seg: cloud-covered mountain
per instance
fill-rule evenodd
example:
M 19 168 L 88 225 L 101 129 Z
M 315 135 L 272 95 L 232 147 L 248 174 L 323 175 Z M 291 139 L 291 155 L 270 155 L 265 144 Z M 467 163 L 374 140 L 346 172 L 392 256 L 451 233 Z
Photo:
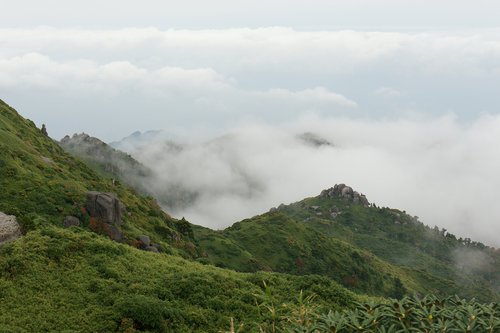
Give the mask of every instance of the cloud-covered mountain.
M 490 245 L 498 246 L 500 209 L 495 203 L 498 183 L 497 171 L 500 167 L 500 159 L 496 158 L 496 142 L 500 141 L 500 117 L 486 116 L 466 126 L 459 124 L 452 116 L 436 119 L 385 121 L 359 121 L 342 118 L 307 117 L 286 126 L 246 125 L 215 139 L 176 141 L 147 141 L 135 136 L 140 144 L 131 145 L 130 137 L 126 140 L 131 148 L 127 152 L 154 171 L 153 192 L 167 195 L 180 189 L 195 194 L 189 206 L 165 207 L 175 215 L 184 216 L 194 223 L 217 228 L 225 227 L 240 219 L 257 214 L 283 202 L 290 202 L 312 195 L 328 185 L 343 182 L 364 190 L 377 205 L 393 207 L 405 207 L 410 214 L 419 216 L 425 224 L 442 226 L 458 236 L 469 235 Z

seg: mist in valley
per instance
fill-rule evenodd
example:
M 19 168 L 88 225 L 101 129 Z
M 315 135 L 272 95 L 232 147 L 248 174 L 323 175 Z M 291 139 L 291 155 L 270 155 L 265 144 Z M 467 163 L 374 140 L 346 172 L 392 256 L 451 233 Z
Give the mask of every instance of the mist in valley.
M 378 205 L 404 210 L 411 215 L 417 215 L 426 225 L 443 227 L 457 236 L 467 237 L 498 247 L 500 208 L 496 203 L 496 194 L 500 184 L 497 173 L 500 168 L 500 158 L 496 144 L 500 139 L 500 116 L 486 115 L 466 125 L 459 123 L 452 114 L 437 118 L 388 120 L 356 120 L 345 118 L 329 118 L 311 114 L 278 126 L 261 123 L 248 123 L 215 138 L 190 137 L 189 133 L 173 135 L 167 132 L 138 133 L 112 145 L 126 151 L 153 171 L 150 192 L 156 196 L 167 211 L 177 217 L 186 217 L 190 222 L 218 229 L 224 228 L 239 220 L 262 213 L 282 203 L 286 204 L 319 194 L 321 190 L 339 183 L 345 183 L 367 195 L 368 199 Z

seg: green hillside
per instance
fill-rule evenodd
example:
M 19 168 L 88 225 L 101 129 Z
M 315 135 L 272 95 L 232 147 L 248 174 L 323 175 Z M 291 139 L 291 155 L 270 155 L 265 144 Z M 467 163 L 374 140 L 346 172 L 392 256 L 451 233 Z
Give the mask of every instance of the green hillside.
M 105 178 L 82 162 L 66 153 L 50 138 L 42 134 L 32 121 L 21 118 L 16 111 L 0 100 L 0 172 L 1 176 L 0 181 L 0 211 L 15 216 L 25 231 L 31 230 L 46 225 L 62 226 L 65 215 L 79 217 L 85 227 L 89 225 L 89 216 L 85 214 L 84 206 L 86 193 L 91 191 L 114 192 L 126 207 L 127 213 L 124 217 L 123 231 L 125 236 L 125 242 L 132 244 L 137 236 L 144 234 L 150 235 L 152 240 L 160 244 L 165 252 L 182 254 L 187 257 L 196 256 L 196 247 L 190 237 L 192 233 L 189 225 L 182 221 L 177 221 L 171 218 L 161 210 L 153 198 L 136 195 L 134 191 L 118 182 L 113 182 L 111 178 Z
M 329 276 L 350 289 L 371 295 L 397 297 L 414 292 L 442 295 L 457 294 L 463 297 L 473 297 L 485 301 L 500 300 L 500 255 L 499 251 L 468 239 L 458 239 L 452 234 L 426 226 L 416 218 L 398 210 L 354 203 L 341 197 L 319 195 L 288 205 L 284 205 L 267 213 L 239 222 L 220 232 L 204 228 L 195 227 L 195 235 L 207 256 L 206 260 L 216 265 L 242 271 L 266 270 L 296 274 L 318 274 Z M 461 260 L 461 256 L 466 258 L 481 261 L 480 265 L 468 260 Z
M 348 243 L 331 237 L 327 237 L 304 224 L 296 221 L 278 212 L 263 215 L 236 223 L 219 234 L 208 229 L 195 228 L 195 235 L 202 249 L 208 252 L 207 260 L 218 266 L 226 267 L 242 271 L 254 271 L 261 270 L 283 272 L 299 275 L 314 274 L 328 276 L 347 287 L 359 292 L 377 296 L 402 297 L 407 291 L 399 278 L 402 272 L 367 252 L 354 247 Z
M 348 307 L 358 298 L 328 279 L 319 277 L 299 277 L 267 273 L 245 274 L 187 261 L 179 257 L 142 251 L 109 240 L 103 237 L 78 229 L 62 229 L 54 227 L 47 227 L 29 233 L 17 241 L 0 247 L 0 332 L 31 331 L 111 332 L 116 331 L 133 332 L 132 328 L 146 331 L 189 332 L 216 332 L 229 326 L 230 318 L 245 325 L 245 332 L 255 332 L 258 326 L 265 327 L 273 322 L 272 315 L 266 307 L 275 304 L 289 304 L 281 310 L 283 315 L 290 313 L 297 307 L 300 290 L 318 295 L 316 299 L 322 310 Z M 268 289 L 264 288 L 263 281 L 267 283 Z

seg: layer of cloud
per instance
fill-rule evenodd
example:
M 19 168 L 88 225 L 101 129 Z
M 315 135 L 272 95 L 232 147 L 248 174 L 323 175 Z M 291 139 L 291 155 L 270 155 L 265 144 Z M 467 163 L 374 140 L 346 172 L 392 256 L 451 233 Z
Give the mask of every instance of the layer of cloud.
M 39 28 L 29 29 L 0 29 L 0 81 L 1 97 L 38 123 L 47 123 L 50 133 L 58 138 L 73 132 L 91 131 L 104 140 L 115 140 L 136 130 L 186 128 L 192 126 L 225 129 L 247 119 L 278 123 L 311 112 L 327 115 L 351 114 L 355 116 L 392 117 L 416 113 L 435 114 L 451 111 L 466 119 L 474 118 L 482 112 L 497 113 L 496 107 L 500 102 L 497 88 L 500 84 L 500 31 L 400 33 L 388 32 L 333 31 L 298 31 L 290 28 L 272 27 L 253 29 L 194 30 L 162 30 L 154 28 L 103 30 Z M 112 120 L 116 123 L 112 132 L 102 124 Z M 92 121 L 97 116 L 103 119 L 97 125 Z
M 184 216 L 192 222 L 216 228 L 222 228 L 238 220 L 261 213 L 281 203 L 288 203 L 318 194 L 323 189 L 338 183 L 345 183 L 366 194 L 369 200 L 380 206 L 387 206 L 404 210 L 431 226 L 437 225 L 458 236 L 470 237 L 499 247 L 500 209 L 496 203 L 500 180 L 497 175 L 500 165 L 500 159 L 495 147 L 500 140 L 500 116 L 484 116 L 468 126 L 459 125 L 453 116 L 421 120 L 368 121 L 309 116 L 281 126 L 257 124 L 241 126 L 229 134 L 210 141 L 179 146 L 165 145 L 164 141 L 151 139 L 147 146 L 129 150 L 135 157 L 156 171 L 159 176 L 156 184 L 164 191 L 170 187 L 198 194 L 197 200 L 187 208 L 177 209 L 172 212 L 179 217 Z M 300 133 L 313 133 L 334 145 L 312 146 L 301 139 Z
M 253 29 L 193 30 L 161 30 L 154 28 L 133 28 L 117 30 L 79 30 L 46 28 L 24 29 L 0 29 L 1 54 L 5 56 L 36 52 L 62 59 L 74 58 L 95 59 L 101 62 L 108 62 L 117 58 L 132 59 L 142 65 L 158 67 L 158 63 L 175 63 L 184 67 L 194 63 L 198 66 L 217 67 L 232 70 L 268 69 L 272 66 L 293 71 L 335 74 L 371 66 L 390 59 L 396 67 L 414 70 L 419 69 L 427 72 L 437 70 L 477 71 L 484 73 L 493 68 L 499 68 L 497 58 L 500 53 L 499 30 L 489 30 L 466 32 L 428 32 L 418 33 L 343 31 L 297 31 L 291 28 L 272 27 Z M 290 65 L 299 65 L 296 69 Z

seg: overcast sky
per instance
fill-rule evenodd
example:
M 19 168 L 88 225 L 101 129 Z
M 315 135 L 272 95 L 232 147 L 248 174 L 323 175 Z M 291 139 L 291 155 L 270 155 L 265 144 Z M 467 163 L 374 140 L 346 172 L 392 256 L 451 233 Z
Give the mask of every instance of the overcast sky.
M 52 136 L 58 138 L 74 132 L 87 131 L 107 141 L 116 140 L 136 130 L 202 128 L 208 132 L 220 132 L 248 119 L 280 123 L 306 113 L 316 113 L 328 116 L 343 115 L 374 118 L 437 116 L 453 113 L 463 122 L 471 121 L 482 114 L 497 114 L 500 97 L 500 30 L 497 15 L 500 5 L 497 1 L 408 1 L 394 0 L 372 1 L 221 1 L 77 1 L 19 1 L 0 1 L 3 16 L 0 25 L 0 96 L 38 124 L 46 123 Z M 109 123 L 114 122 L 113 131 L 109 131 Z
M 58 140 L 65 135 L 83 131 L 109 142 L 117 140 L 133 132 L 162 129 L 172 138 L 202 141 L 253 124 L 283 129 L 309 118 L 320 119 L 301 130 L 329 132 L 321 124 L 332 124 L 331 131 L 338 131 L 337 122 L 347 122 L 351 129 L 367 147 L 374 138 L 363 134 L 389 127 L 378 149 L 391 152 L 387 161 L 397 160 L 403 180 L 408 181 L 419 169 L 408 168 L 409 163 L 430 158 L 414 135 L 428 136 L 426 123 L 434 129 L 447 118 L 452 129 L 445 138 L 435 133 L 429 145 L 462 152 L 464 157 L 439 162 L 433 154 L 434 164 L 424 165 L 419 177 L 432 180 L 442 189 L 412 205 L 426 191 L 409 189 L 408 200 L 401 202 L 376 191 L 370 196 L 379 204 L 404 204 L 410 207 L 398 207 L 420 216 L 427 216 L 430 224 L 453 226 L 456 214 L 452 207 L 464 205 L 467 201 L 455 201 L 456 181 L 465 174 L 473 175 L 464 191 L 475 195 L 476 208 L 461 215 L 461 224 L 479 223 L 485 239 L 493 243 L 490 228 L 500 219 L 500 212 L 483 215 L 485 198 L 497 197 L 493 188 L 500 188 L 500 177 L 490 173 L 490 167 L 498 164 L 495 151 L 480 149 L 481 165 L 473 157 L 485 138 L 495 138 L 496 126 L 487 126 L 491 119 L 496 124 L 500 109 L 500 26 L 498 16 L 500 5 L 499 1 L 406 1 L 402 0 L 300 1 L 93 1 L 0 1 L 0 97 L 38 125 L 45 123 L 51 136 Z M 302 183 L 283 195 L 276 191 L 244 214 L 257 213 L 283 202 L 319 192 Z M 346 171 L 328 179 L 326 188 L 349 179 L 362 192 L 377 187 L 372 177 L 365 177 L 363 169 L 353 168 L 351 174 Z M 410 156 L 391 150 L 390 140 L 406 142 L 416 155 Z M 432 215 L 433 203 L 443 197 L 451 198 L 446 211 Z M 401 131 L 393 129 L 402 122 L 415 130 L 406 141 Z M 456 173 L 438 166 L 465 163 Z M 479 192 L 481 181 L 494 186 L 484 193 Z M 287 182 L 306 170 L 298 170 L 282 181 Z M 393 170 L 379 175 L 388 178 L 398 173 Z M 468 138 L 459 144 L 457 132 Z M 361 161 L 370 164 L 369 153 Z M 332 163 L 330 154 L 322 163 Z
M 45 0 L 40 1 L 28 0 L 6 1 L 2 0 L 2 25 L 9 27 L 29 27 L 44 25 L 60 27 L 113 28 L 154 26 L 163 29 L 174 28 L 193 29 L 277 26 L 288 26 L 300 29 L 343 29 L 347 28 L 394 29 L 409 28 L 416 29 L 443 28 L 472 28 L 497 27 L 500 4 L 494 0 L 459 1 L 447 0 L 434 1 L 430 0 L 288 0 L 213 0 L 209 1 L 193 0 L 176 1 L 166 0 L 108 0 L 104 1 L 92 0 L 75 0 L 71 1 Z

